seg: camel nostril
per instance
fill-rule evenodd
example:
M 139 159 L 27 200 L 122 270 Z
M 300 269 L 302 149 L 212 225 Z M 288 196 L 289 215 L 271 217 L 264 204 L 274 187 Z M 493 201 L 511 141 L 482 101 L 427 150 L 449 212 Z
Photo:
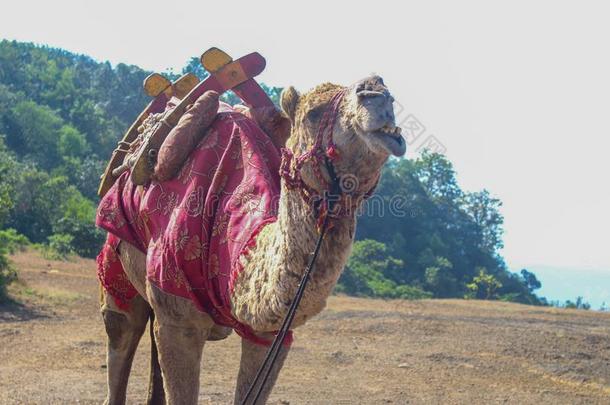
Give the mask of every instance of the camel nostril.
M 388 90 L 383 81 L 380 77 L 375 75 L 364 79 L 358 82 L 354 88 L 356 93 L 360 97 L 372 97 L 383 96 L 387 98 L 390 97 Z

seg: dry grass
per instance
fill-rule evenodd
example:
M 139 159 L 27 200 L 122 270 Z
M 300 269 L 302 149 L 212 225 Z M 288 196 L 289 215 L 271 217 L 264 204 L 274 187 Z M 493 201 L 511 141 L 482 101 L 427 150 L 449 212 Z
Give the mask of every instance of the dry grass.
M 539 404 L 610 404 L 610 314 L 492 302 L 452 300 L 388 301 L 333 297 L 327 310 L 307 325 L 295 332 L 295 343 L 271 400 L 275 404 L 492 403 Z M 0 306 L 0 403 L 102 403 L 105 393 L 105 336 L 98 309 L 94 262 L 80 259 L 70 262 L 50 261 L 31 251 L 13 257 L 23 283 L 10 288 L 22 303 Z M 209 343 L 204 352 L 200 404 L 226 404 L 231 402 L 239 355 L 239 339 L 233 334 L 226 341 Z M 129 403 L 141 403 L 145 397 L 149 343 L 145 335 L 135 361 L 129 391 Z

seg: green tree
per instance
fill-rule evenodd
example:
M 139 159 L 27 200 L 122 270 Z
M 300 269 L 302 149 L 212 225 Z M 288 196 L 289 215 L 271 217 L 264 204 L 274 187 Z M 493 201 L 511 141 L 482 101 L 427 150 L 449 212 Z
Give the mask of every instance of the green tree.
M 479 274 L 473 278 L 472 282 L 467 285 L 468 288 L 471 292 L 470 298 L 484 299 L 488 300 L 497 298 L 497 290 L 502 287 L 502 283 L 496 279 L 493 275 L 487 273 L 484 268 L 479 268 Z
M 63 120 L 54 113 L 49 107 L 37 105 L 34 101 L 22 101 L 12 108 L 9 120 L 9 130 L 6 144 L 19 154 L 28 156 L 42 167 L 48 169 L 52 167 L 58 162 L 59 156 L 57 152 L 57 140 L 60 128 L 63 126 Z
M 81 157 L 86 155 L 89 151 L 89 147 L 85 138 L 77 129 L 69 125 L 64 125 L 59 129 L 58 150 L 62 157 Z
M 426 287 L 429 291 L 433 291 L 435 297 L 443 298 L 455 296 L 459 287 L 456 279 L 452 272 L 452 264 L 446 258 L 440 257 L 436 257 L 436 261 L 435 265 L 426 268 L 424 274 Z
M 8 300 L 6 288 L 9 284 L 17 278 L 17 273 L 11 265 L 9 260 L 7 256 L 8 252 L 7 247 L 1 244 L 0 245 L 0 304 Z
M 76 253 L 84 257 L 95 257 L 99 251 L 104 241 L 104 233 L 94 226 L 96 210 L 96 208 L 92 202 L 84 197 L 75 190 L 62 202 L 61 209 L 61 218 L 56 219 L 53 225 L 53 230 L 54 234 L 68 235 L 72 238 L 69 242 L 71 249 Z
M 363 240 L 355 243 L 347 266 L 339 280 L 339 291 L 352 295 L 358 295 L 388 298 L 426 298 L 432 295 L 416 287 L 397 284 L 393 279 L 403 265 L 402 261 L 393 258 L 388 255 L 387 247 L 382 243 L 372 240 Z
M 394 279 L 399 285 L 406 284 L 423 288 L 433 293 L 435 297 L 462 297 L 472 291 L 467 287 L 478 274 L 478 268 L 485 268 L 502 286 L 498 288 L 496 296 L 503 299 L 532 304 L 544 303 L 528 287 L 524 278 L 509 271 L 499 252 L 502 246 L 503 218 L 500 212 L 501 202 L 486 191 L 466 193 L 459 188 L 453 167 L 445 157 L 438 154 L 424 153 L 420 158 L 413 160 L 392 160 L 386 165 L 374 197 L 367 202 L 360 218 L 356 236 L 357 240 L 370 239 L 380 241 L 387 246 L 389 255 L 405 262 L 399 276 Z
M 433 199 L 447 203 L 455 203 L 464 195 L 458 184 L 452 164 L 443 156 L 439 154 L 424 152 L 420 158 L 415 163 L 415 173 L 428 195 Z
M 275 105 L 279 108 L 280 104 L 280 97 L 283 90 L 283 87 L 281 87 L 269 86 L 264 83 L 260 83 L 261 87 L 267 94 Z
M 7 256 L 23 249 L 30 242 L 22 235 L 17 234 L 14 229 L 9 229 L 5 230 L 0 230 L 0 304 L 8 300 L 6 288 L 9 284 L 17 278 L 17 274 L 10 261 Z
M 72 247 L 72 244 L 74 240 L 74 236 L 67 234 L 54 234 L 48 237 L 48 242 L 49 248 L 52 253 L 52 258 L 60 260 L 65 260 L 71 255 L 75 253 Z
M 541 282 L 539 281 L 534 273 L 530 272 L 526 269 L 522 269 L 520 273 L 523 278 L 525 284 L 530 292 L 532 292 L 537 289 L 540 289 L 542 286 Z
M 13 188 L 14 190 L 14 180 L 17 170 L 16 171 L 17 163 L 12 153 L 7 148 L 4 142 L 4 137 L 0 135 L 0 228 L 4 225 L 8 219 L 11 212 L 14 207 Z
M 70 121 L 80 132 L 84 134 L 88 143 L 96 145 L 100 144 L 101 138 L 107 137 L 108 127 L 108 123 L 104 111 L 99 104 L 97 104 L 91 99 L 77 100 L 69 111 L 69 117 Z M 116 138 L 117 134 L 111 134 L 111 138 Z
M 480 192 L 467 193 L 464 197 L 464 206 L 465 210 L 476 225 L 479 232 L 478 238 L 480 248 L 492 253 L 504 247 L 502 239 L 503 231 L 502 227 L 504 220 L 499 210 L 502 205 L 500 200 L 492 197 L 486 189 Z
M 196 75 L 200 80 L 206 79 L 210 74 L 203 67 L 198 57 L 191 57 L 184 68 L 182 70 L 182 74 L 192 73 Z
M 64 156 L 61 166 L 55 168 L 51 174 L 53 177 L 64 176 L 69 179 L 70 184 L 75 185 L 78 190 L 87 198 L 92 201 L 98 201 L 97 191 L 100 175 L 105 169 L 106 163 L 94 155 L 88 155 L 82 158 Z

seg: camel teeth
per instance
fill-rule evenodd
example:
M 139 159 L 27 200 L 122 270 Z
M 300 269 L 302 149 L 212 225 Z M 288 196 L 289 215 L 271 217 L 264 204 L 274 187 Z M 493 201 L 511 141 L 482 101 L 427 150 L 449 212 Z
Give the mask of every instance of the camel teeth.
M 388 125 L 383 126 L 385 127 L 380 128 L 381 132 L 387 133 L 388 134 L 392 134 L 396 133 L 396 127 Z
M 399 127 L 392 125 L 385 125 L 379 129 L 379 131 L 385 134 L 395 137 L 400 135 L 402 131 L 403 130 Z

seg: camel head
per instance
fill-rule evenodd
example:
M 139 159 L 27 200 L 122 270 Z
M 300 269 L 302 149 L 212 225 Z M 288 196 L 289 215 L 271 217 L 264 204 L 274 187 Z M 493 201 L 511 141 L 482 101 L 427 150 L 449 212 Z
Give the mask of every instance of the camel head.
M 403 156 L 406 151 L 406 143 L 400 132 L 400 128 L 396 127 L 393 106 L 393 98 L 380 76 L 370 76 L 348 87 L 343 87 L 329 83 L 323 84 L 304 94 L 300 94 L 292 87 L 286 88 L 281 96 L 282 109 L 292 123 L 292 130 L 286 146 L 296 155 L 300 155 L 312 147 L 325 112 L 328 108 L 334 95 L 341 90 L 345 92 L 339 106 L 338 113 L 332 132 L 332 140 L 336 147 L 338 157 L 332 161 L 339 176 L 348 175 L 354 176 L 363 188 L 371 188 L 376 181 L 383 165 L 390 155 Z M 320 191 L 320 185 L 311 166 L 304 165 L 301 173 L 303 180 L 311 187 Z M 322 144 L 328 146 L 328 134 Z

